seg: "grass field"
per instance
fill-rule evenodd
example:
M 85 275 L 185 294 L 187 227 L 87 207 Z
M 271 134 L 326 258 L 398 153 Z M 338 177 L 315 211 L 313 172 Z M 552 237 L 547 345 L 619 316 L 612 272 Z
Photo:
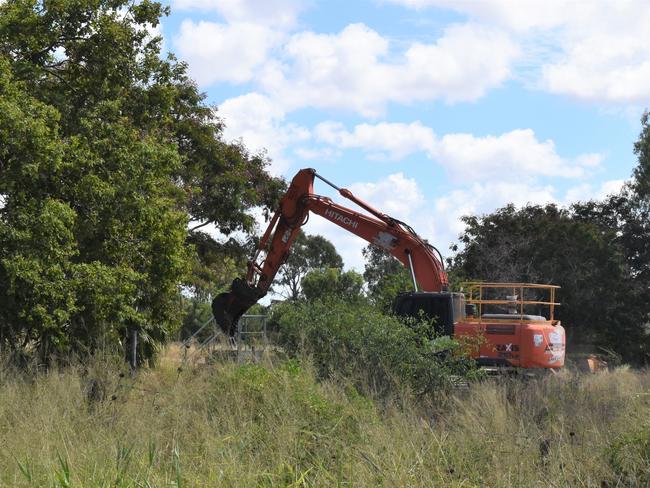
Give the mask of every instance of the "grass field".
M 488 380 L 447 396 L 442 405 L 423 405 L 404 391 L 380 403 L 367 398 L 340 382 L 316 382 L 309 367 L 297 362 L 268 361 L 263 365 L 238 365 L 231 363 L 186 367 L 178 372 L 178 357 L 172 349 L 158 368 L 141 371 L 133 381 L 119 362 L 111 360 L 34 375 L 20 374 L 5 367 L 0 373 L 0 485 L 5 486 L 109 487 L 288 486 L 348 486 L 559 487 L 568 486 L 623 487 L 650 486 L 650 373 L 622 369 L 589 376 L 566 373 L 540 380 Z

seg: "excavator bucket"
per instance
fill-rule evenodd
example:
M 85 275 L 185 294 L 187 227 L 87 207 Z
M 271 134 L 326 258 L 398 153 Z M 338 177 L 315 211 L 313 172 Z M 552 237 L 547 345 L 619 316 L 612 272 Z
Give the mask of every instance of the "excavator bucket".
M 216 296 L 212 303 L 212 308 L 213 314 L 217 323 L 224 333 L 231 337 L 235 335 L 240 317 L 253 305 L 261 298 L 257 290 L 251 287 L 245 280 L 237 278 L 233 281 L 230 291 Z

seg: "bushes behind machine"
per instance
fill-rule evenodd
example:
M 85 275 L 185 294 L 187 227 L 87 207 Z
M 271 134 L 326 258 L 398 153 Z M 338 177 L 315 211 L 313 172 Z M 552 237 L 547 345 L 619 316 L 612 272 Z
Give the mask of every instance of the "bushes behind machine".
M 408 324 L 397 318 L 383 313 L 363 300 L 345 302 L 332 297 L 304 302 L 285 303 L 275 309 L 271 321 L 279 328 L 279 344 L 290 357 L 308 357 L 313 364 L 319 379 L 336 378 L 354 382 L 355 386 L 376 398 L 384 398 L 406 389 L 418 397 L 432 400 L 451 387 L 479 375 L 474 362 L 468 358 L 460 344 L 448 337 L 438 337 L 433 333 L 434 325 L 430 320 L 412 321 Z

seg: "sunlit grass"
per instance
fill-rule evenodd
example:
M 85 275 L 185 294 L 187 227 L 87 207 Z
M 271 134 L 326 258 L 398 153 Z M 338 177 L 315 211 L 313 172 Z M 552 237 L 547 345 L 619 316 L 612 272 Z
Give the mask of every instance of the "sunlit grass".
M 488 380 L 448 397 L 443 412 L 426 407 L 404 392 L 380 403 L 364 397 L 348 385 L 331 382 L 317 383 L 308 365 L 292 361 L 252 365 L 222 364 L 178 367 L 179 353 L 175 349 L 157 369 L 141 371 L 134 380 L 118 360 L 97 358 L 92 365 L 71 367 L 38 374 L 19 374 L 6 368 L 0 375 L 0 485 L 5 486 L 111 487 L 208 486 L 483 486 L 504 487 L 549 486 L 650 486 L 650 374 L 623 370 L 582 377 L 568 372 L 541 380 Z

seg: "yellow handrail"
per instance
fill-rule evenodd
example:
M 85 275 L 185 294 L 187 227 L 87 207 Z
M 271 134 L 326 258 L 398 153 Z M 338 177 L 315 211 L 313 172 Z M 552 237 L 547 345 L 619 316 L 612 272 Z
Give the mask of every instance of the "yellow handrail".
M 543 305 L 549 307 L 550 320 L 554 321 L 554 315 L 555 307 L 562 305 L 555 301 L 555 291 L 561 286 L 548 284 L 526 283 L 466 282 L 461 284 L 461 291 L 465 290 L 467 304 L 474 304 L 478 305 L 478 319 L 482 316 L 483 305 L 511 305 L 518 313 L 513 313 L 513 319 L 518 316 L 523 318 L 524 314 L 524 305 Z M 487 288 L 498 289 L 512 289 L 512 299 L 483 299 L 484 294 L 483 290 Z M 549 300 L 524 300 L 525 289 L 548 290 L 549 294 Z M 479 298 L 474 298 L 477 293 Z

